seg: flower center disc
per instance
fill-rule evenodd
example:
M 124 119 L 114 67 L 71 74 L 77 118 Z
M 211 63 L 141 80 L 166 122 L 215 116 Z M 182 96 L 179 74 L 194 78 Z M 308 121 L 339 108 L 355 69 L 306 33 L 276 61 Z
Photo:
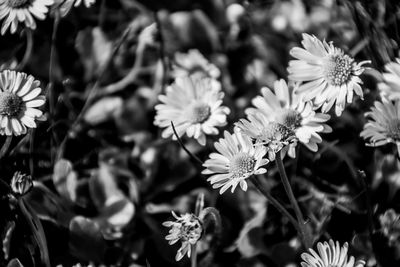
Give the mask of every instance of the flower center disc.
M 299 113 L 293 110 L 289 109 L 285 109 L 280 112 L 276 119 L 277 122 L 285 126 L 290 129 L 294 130 L 299 127 L 301 126 L 302 117 L 301 116 Z
M 14 94 L 7 91 L 2 91 L 4 92 L 0 92 L 0 114 L 2 115 L 17 116 L 20 112 L 22 109 L 22 104 L 23 102 L 21 98 Z
M 8 0 L 7 2 L 9 7 L 14 8 L 22 8 L 28 6 L 31 2 L 33 0 Z
M 388 129 L 389 137 L 397 141 L 400 140 L 400 120 L 396 119 L 392 119 L 388 124 Z
M 265 126 L 261 134 L 260 138 L 264 141 L 285 141 L 289 139 L 290 137 L 294 136 L 294 134 L 293 130 L 288 127 L 287 126 L 280 123 L 272 122 Z
M 230 162 L 230 168 L 229 172 L 233 174 L 233 178 L 240 178 L 245 177 L 252 173 L 254 171 L 255 163 L 256 165 L 256 160 L 252 157 L 247 154 L 243 153 L 238 153 L 238 154 L 234 156 Z
M 211 114 L 211 111 L 210 106 L 204 103 L 197 103 L 199 102 L 192 104 L 189 109 L 189 114 L 190 120 L 194 123 L 202 123 L 208 119 Z
M 340 55 L 335 55 L 328 58 L 325 63 L 324 70 L 324 74 L 327 81 L 332 85 L 336 86 L 340 86 L 346 83 L 350 80 L 351 76 L 352 64 L 354 60 L 350 57 L 346 55 L 344 55 L 338 54 Z

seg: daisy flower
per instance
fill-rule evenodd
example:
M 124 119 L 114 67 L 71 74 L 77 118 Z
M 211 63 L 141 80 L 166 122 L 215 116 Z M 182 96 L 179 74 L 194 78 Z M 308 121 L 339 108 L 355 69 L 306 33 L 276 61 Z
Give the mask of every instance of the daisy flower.
M 308 102 L 304 102 L 296 100 L 296 95 L 289 93 L 289 89 L 284 79 L 274 82 L 274 93 L 269 89 L 264 87 L 261 91 L 262 96 L 258 96 L 253 99 L 252 103 L 255 108 L 249 108 L 246 110 L 246 114 L 262 113 L 270 121 L 276 122 L 285 126 L 294 132 L 297 139 L 309 149 L 315 152 L 318 148 L 317 143 L 323 142 L 319 134 L 320 133 L 326 133 L 332 130 L 328 125 L 324 123 L 330 119 L 329 115 L 321 113 L 317 113 L 312 110 L 312 104 Z M 289 148 L 288 156 L 295 157 L 295 143 L 292 143 Z
M 40 81 L 35 80 L 33 76 L 24 73 L 7 70 L 0 73 L 0 135 L 14 135 L 18 136 L 27 132 L 27 128 L 36 128 L 36 123 L 34 120 L 42 116 L 43 112 L 37 109 L 45 103 L 45 97 L 41 94 Z
M 242 119 L 235 124 L 242 132 L 250 137 L 256 141 L 256 145 L 263 145 L 267 148 L 268 158 L 271 161 L 275 160 L 275 155 L 282 150 L 284 153 L 288 150 L 287 146 L 291 144 L 294 146 L 297 140 L 294 130 L 288 127 L 283 124 L 271 120 L 260 112 L 255 112 L 247 114 L 247 119 Z
M 183 53 L 177 52 L 174 57 L 175 60 L 173 68 L 173 75 L 176 77 L 186 76 L 193 75 L 198 75 L 202 77 L 206 76 L 217 80 L 220 76 L 220 71 L 215 65 L 211 63 L 196 49 L 190 49 L 187 53 Z
M 29 175 L 22 174 L 21 172 L 16 172 L 13 176 L 11 182 L 11 188 L 14 193 L 20 195 L 24 195 L 28 192 L 30 191 L 33 186 L 33 184 L 31 176 Z
M 369 119 L 367 123 L 364 126 L 364 130 L 360 134 L 361 137 L 370 141 L 367 145 L 374 146 L 381 146 L 389 143 L 393 143 L 397 145 L 397 149 L 400 156 L 400 100 L 398 100 L 393 103 L 386 98 L 382 98 L 382 102 L 376 101 L 370 111 L 365 114 Z
M 27 28 L 36 29 L 36 23 L 33 16 L 40 20 L 44 20 L 49 9 L 48 7 L 54 3 L 54 0 L 0 0 L 0 20 L 4 18 L 3 24 L 1 28 L 1 33 L 3 36 L 9 27 L 11 33 L 15 33 L 17 29 L 18 22 L 24 22 Z
M 315 37 L 304 33 L 302 44 L 305 49 L 297 47 L 291 49 L 290 54 L 297 59 L 289 61 L 289 79 L 302 83 L 295 92 L 302 95 L 304 101 L 308 101 L 314 99 L 314 104 L 318 107 L 322 107 L 322 112 L 326 113 L 335 105 L 335 112 L 337 116 L 340 116 L 345 107 L 345 103 L 351 103 L 352 101 L 354 92 L 362 98 L 363 94 L 361 86 L 362 82 L 359 76 L 365 69 L 361 66 L 370 61 L 365 61 L 356 64 L 353 58 L 345 54 L 341 49 L 334 47 L 332 43 L 322 42 Z
M 390 62 L 385 65 L 385 70 L 388 71 L 382 74 L 383 78 L 383 82 L 378 84 L 378 88 L 379 88 L 383 97 L 387 97 L 390 100 L 400 99 L 400 60 L 399 58 L 394 62 Z
M 166 227 L 171 227 L 168 235 L 164 238 L 169 241 L 170 246 L 181 240 L 181 246 L 176 255 L 175 260 L 178 261 L 182 259 L 186 253 L 190 259 L 191 250 L 191 246 L 197 243 L 202 236 L 203 230 L 202 224 L 198 217 L 193 214 L 187 213 L 178 217 L 172 210 L 172 215 L 177 220 L 173 221 L 167 221 L 162 224 Z
M 178 77 L 172 85 L 167 87 L 166 91 L 166 95 L 160 95 L 159 99 L 162 103 L 155 106 L 157 112 L 155 119 L 154 124 L 162 128 L 166 128 L 162 133 L 163 139 L 172 136 L 175 141 L 176 137 L 171 126 L 171 121 L 173 122 L 179 138 L 186 133 L 187 136 L 195 138 L 201 145 L 205 145 L 206 141 L 206 135 L 217 135 L 219 130 L 215 127 L 220 127 L 226 125 L 227 116 L 230 112 L 229 107 L 221 106 L 224 95 L 219 89 L 212 86 L 211 78 L 196 78 L 191 76 L 189 77 Z
M 202 174 L 213 175 L 207 179 L 213 186 L 213 188 L 220 188 L 220 194 L 223 194 L 230 186 L 232 194 L 238 185 L 239 185 L 244 192 L 248 187 L 246 179 L 255 174 L 255 175 L 265 173 L 267 170 L 261 167 L 267 164 L 268 160 L 263 158 L 266 153 L 266 149 L 261 145 L 253 145 L 252 140 L 247 136 L 238 131 L 233 134 L 231 134 L 226 131 L 224 133 L 224 137 L 214 144 L 215 148 L 219 153 L 211 153 L 208 160 L 203 165 L 206 169 L 202 171 Z
M 320 241 L 317 245 L 317 252 L 312 249 L 309 249 L 310 253 L 303 253 L 300 257 L 304 260 L 301 264 L 302 267 L 364 267 L 365 262 L 361 260 L 356 262 L 353 256 L 348 257 L 348 245 L 347 241 L 341 248 L 338 241 L 334 242 L 333 240 L 329 240 L 329 244 L 328 242 L 321 243 Z

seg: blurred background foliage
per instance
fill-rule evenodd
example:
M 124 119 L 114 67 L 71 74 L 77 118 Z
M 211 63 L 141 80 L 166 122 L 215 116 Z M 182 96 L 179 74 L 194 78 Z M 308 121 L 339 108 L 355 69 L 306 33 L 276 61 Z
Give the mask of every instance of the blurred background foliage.
M 185 154 L 177 142 L 160 138 L 160 129 L 153 125 L 157 97 L 172 80 L 171 73 L 176 53 L 197 49 L 222 72 L 220 79 L 226 95 L 224 102 L 231 110 L 227 130 L 240 118 L 262 86 L 271 87 L 275 79 L 287 77 L 288 50 L 299 44 L 303 31 L 333 42 L 358 60 L 371 59 L 373 68 L 363 74 L 365 100 L 352 102 L 339 119 L 333 113 L 329 123 L 334 132 L 326 134 L 318 152 L 313 153 L 301 147 L 296 159 L 286 159 L 285 164 L 301 207 L 319 240 L 332 239 L 351 242 L 352 254 L 367 260 L 367 266 L 398 266 L 400 262 L 400 241 L 392 242 L 383 234 L 379 218 L 389 207 L 400 213 L 400 165 L 393 146 L 376 149 L 366 147 L 359 135 L 365 122 L 364 114 L 378 97 L 377 87 L 384 64 L 398 56 L 400 4 L 395 0 L 368 1 L 330 0 L 296 0 L 284 1 L 262 0 L 244 1 L 222 0 L 180 0 L 172 1 L 150 0 L 98 0 L 92 8 L 78 7 L 58 21 L 56 7 L 48 19 L 39 22 L 34 34 L 33 52 L 23 71 L 34 75 L 47 90 L 47 120 L 25 137 L 14 138 L 11 152 L 0 163 L 1 178 L 8 183 L 16 170 L 31 174 L 35 181 L 33 190 L 24 197 L 43 226 L 43 235 L 36 236 L 28 226 L 31 219 L 11 199 L 5 187 L 1 186 L 1 214 L 0 219 L 2 242 L 0 265 L 19 266 L 16 259 L 24 266 L 44 266 L 42 247 L 46 245 L 52 266 L 71 266 L 75 264 L 102 266 L 187 266 L 190 260 L 174 261 L 177 246 L 169 246 L 164 238 L 168 230 L 160 224 L 171 217 L 170 210 L 180 213 L 193 212 L 197 194 L 204 193 L 207 206 L 214 206 L 220 211 L 223 221 L 222 242 L 211 262 L 206 261 L 209 253 L 206 240 L 199 248 L 199 261 L 205 266 L 299 266 L 301 247 L 294 228 L 253 187 L 246 193 L 239 191 L 222 195 L 212 189 L 201 174 L 202 167 Z M 11 68 L 21 61 L 27 44 L 24 31 L 20 29 L 19 34 L 0 36 L 0 69 Z M 289 205 L 274 164 L 269 164 L 268 173 L 262 176 L 262 182 L 280 200 Z M 202 148 L 193 140 L 183 139 L 189 150 L 204 160 L 213 149 L 214 136 Z M 52 57 L 52 36 L 55 31 Z

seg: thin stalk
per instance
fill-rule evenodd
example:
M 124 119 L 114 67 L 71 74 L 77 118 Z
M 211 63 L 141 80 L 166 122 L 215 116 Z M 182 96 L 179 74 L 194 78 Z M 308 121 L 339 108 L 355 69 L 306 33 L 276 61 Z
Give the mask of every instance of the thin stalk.
M 197 197 L 196 201 L 195 214 L 198 218 L 199 217 L 204 207 L 204 193 L 200 193 Z M 197 267 L 197 243 L 193 244 L 195 245 L 191 245 L 191 267 Z
M 192 245 L 191 246 L 191 267 L 197 267 L 197 243 L 196 243 Z
M 0 150 L 0 159 L 2 159 L 6 154 L 7 153 L 12 141 L 13 137 L 12 135 L 8 136 L 7 136 L 5 141 L 3 145 Z
M 255 178 L 251 180 L 256 187 L 266 198 L 279 212 L 288 218 L 291 223 L 299 233 L 300 229 L 296 220 L 287 210 L 283 205 L 268 192 L 269 191 L 265 189 L 261 183 L 257 178 L 258 177 L 253 177 Z
M 306 228 L 306 224 L 302 213 L 294 195 L 288 178 L 285 171 L 280 152 L 279 152 L 277 153 L 276 154 L 276 159 L 275 159 L 281 179 L 288 197 L 293 208 L 294 209 L 297 220 L 298 225 L 299 233 L 303 241 L 303 244 L 307 249 L 311 247 L 312 245 L 311 237 L 308 232 Z
M 33 32 L 31 29 L 27 28 L 26 27 L 25 33 L 26 31 L 26 36 L 27 42 L 25 52 L 23 57 L 21 61 L 16 68 L 18 70 L 22 70 L 26 65 L 31 57 L 33 48 Z

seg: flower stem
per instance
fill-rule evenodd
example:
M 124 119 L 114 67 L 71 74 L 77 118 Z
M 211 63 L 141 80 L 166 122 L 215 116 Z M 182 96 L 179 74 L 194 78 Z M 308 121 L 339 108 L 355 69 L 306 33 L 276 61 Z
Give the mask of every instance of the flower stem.
M 22 70 L 26 65 L 31 57 L 33 48 L 33 32 L 31 29 L 27 28 L 25 29 L 27 41 L 25 52 L 23 58 L 16 68 L 18 70 Z
M 305 221 L 302 213 L 294 195 L 289 181 L 285 171 L 280 152 L 279 152 L 277 153 L 276 154 L 276 162 L 281 179 L 288 197 L 296 215 L 298 226 L 299 234 L 302 238 L 303 244 L 307 249 L 311 247 L 312 246 L 312 242 L 311 237 L 308 231 L 307 230 Z
M 256 187 L 266 198 L 278 211 L 287 217 L 292 224 L 296 229 L 298 231 L 300 230 L 298 226 L 298 224 L 295 218 L 289 213 L 285 207 L 266 190 L 256 176 L 255 178 L 251 180 Z
M 213 226 L 213 231 L 214 229 L 213 237 L 208 250 L 208 255 L 204 258 L 200 264 L 200 266 L 210 266 L 213 259 L 215 250 L 218 248 L 220 242 L 222 230 L 222 222 L 220 214 L 218 210 L 212 207 L 207 207 L 200 212 L 199 217 L 199 218 L 203 225 L 203 234 L 208 227 L 212 222 Z
M 3 145 L 0 150 L 0 159 L 2 159 L 6 154 L 7 153 L 12 141 L 13 137 L 12 135 L 8 136 L 7 136 L 5 141 Z

